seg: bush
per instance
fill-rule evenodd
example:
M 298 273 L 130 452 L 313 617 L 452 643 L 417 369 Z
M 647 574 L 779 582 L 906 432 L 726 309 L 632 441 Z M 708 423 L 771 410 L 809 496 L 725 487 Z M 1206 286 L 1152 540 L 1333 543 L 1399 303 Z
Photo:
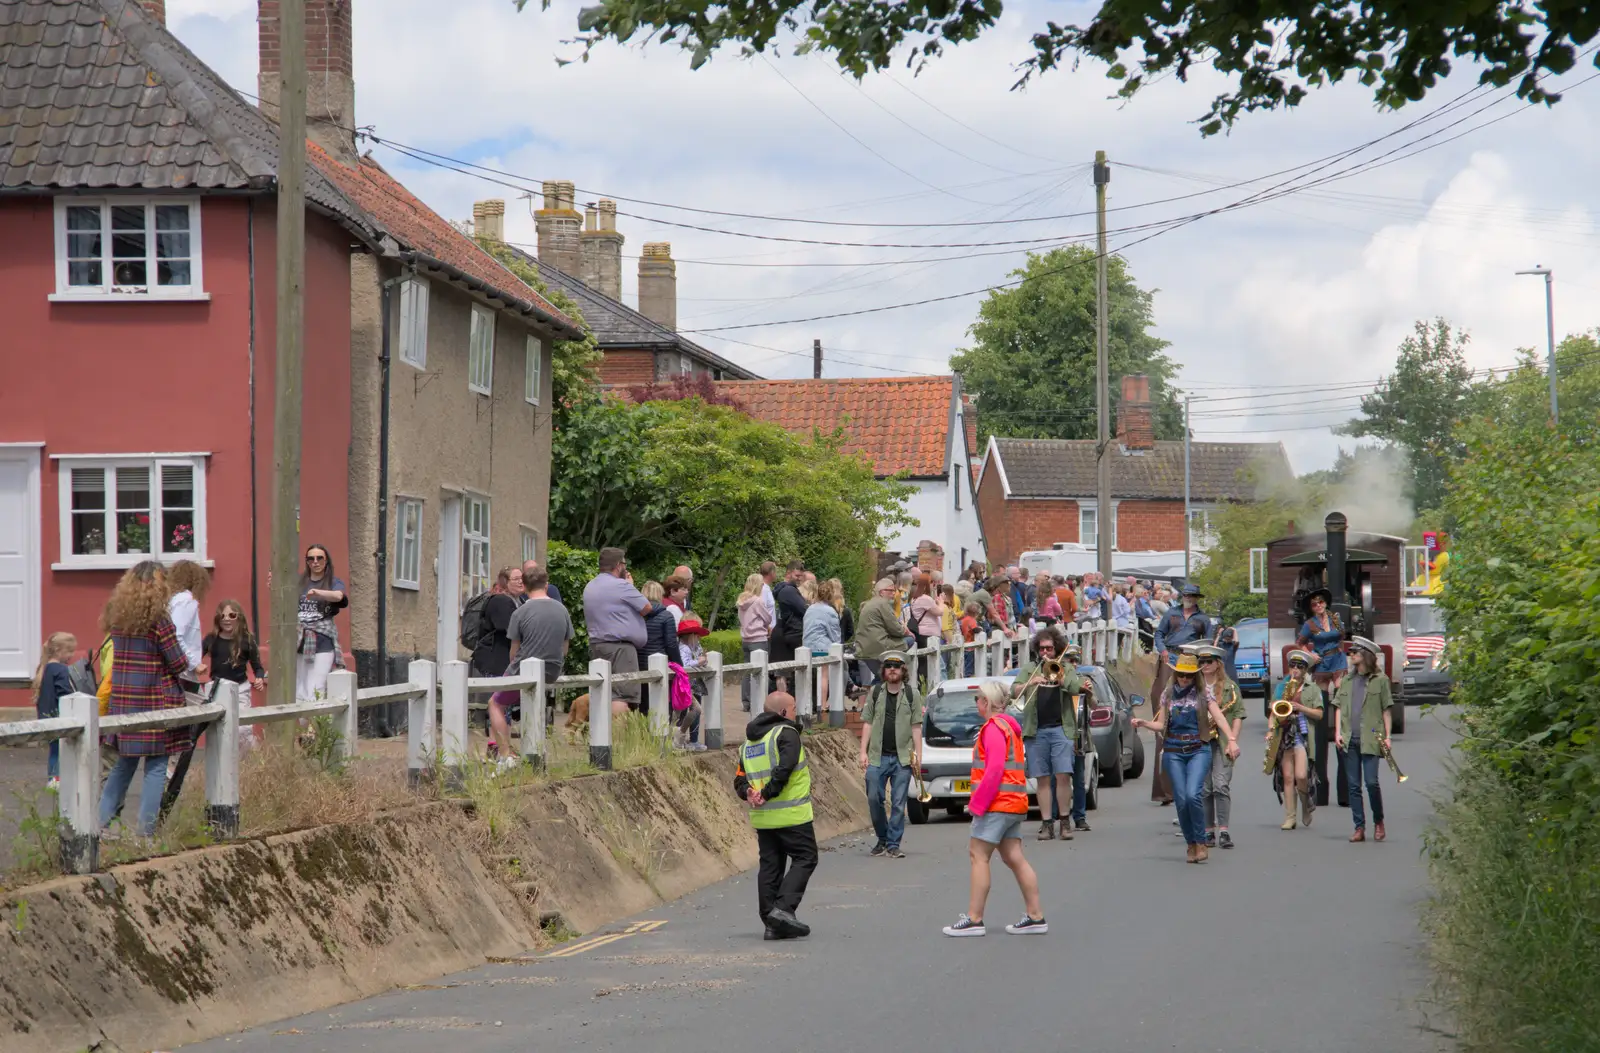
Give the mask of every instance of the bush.
M 707 653 L 715 651 L 723 655 L 724 661 L 727 665 L 744 661 L 742 639 L 739 630 L 723 630 L 710 633 L 701 639 Z

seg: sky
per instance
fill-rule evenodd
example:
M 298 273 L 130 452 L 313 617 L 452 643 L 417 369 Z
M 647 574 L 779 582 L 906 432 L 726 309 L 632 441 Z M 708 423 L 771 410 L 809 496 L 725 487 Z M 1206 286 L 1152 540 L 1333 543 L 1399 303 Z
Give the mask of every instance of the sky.
M 564 0 L 518 12 L 510 0 L 354 0 L 356 121 L 384 139 L 455 160 L 430 165 L 383 143 L 362 146 L 445 218 L 468 220 L 475 199 L 505 198 L 507 240 L 536 242 L 527 193 L 549 178 L 576 182 L 578 203 L 616 197 L 624 244 L 624 302 L 636 305 L 636 257 L 645 241 L 670 241 L 677 262 L 680 331 L 764 377 L 810 376 L 812 339 L 823 340 L 826 377 L 948 372 L 948 358 L 965 346 L 983 291 L 1008 280 L 1028 249 L 1093 236 L 1091 165 L 1097 149 L 1111 158 L 1109 237 L 1142 287 L 1154 289 L 1157 333 L 1169 342 L 1199 439 L 1282 442 L 1297 473 L 1331 466 L 1342 439 L 1329 430 L 1355 413 L 1359 397 L 1392 367 L 1396 347 L 1418 320 L 1442 316 L 1471 334 L 1467 358 L 1477 370 L 1511 365 L 1520 347 L 1544 347 L 1545 300 L 1539 279 L 1514 273 L 1540 264 L 1554 270 L 1556 336 L 1600 327 L 1600 242 L 1594 172 L 1600 169 L 1600 81 L 1579 86 L 1551 110 L 1473 89 L 1477 72 L 1465 65 L 1424 101 L 1393 114 L 1377 112 L 1366 89 L 1350 83 L 1315 92 L 1294 111 L 1246 116 L 1229 135 L 1202 138 L 1195 123 L 1224 82 L 1207 69 L 1118 101 L 1102 67 L 1089 61 L 1011 90 L 1031 32 L 1048 21 L 1088 21 L 1093 4 L 1012 3 L 995 29 L 913 73 L 900 65 L 856 83 L 822 56 L 720 54 L 696 72 L 677 46 L 604 45 L 572 64 L 578 4 Z M 234 86 L 256 92 L 255 0 L 168 0 L 169 27 Z M 1127 228 L 1233 205 L 1296 175 L 1321 180 L 1367 160 L 1371 168 L 1283 197 L 1213 214 L 1153 237 Z M 1264 178 L 1378 140 L 1349 159 Z M 1572 85 L 1595 72 L 1586 59 L 1562 81 Z M 460 171 L 459 161 L 509 174 Z

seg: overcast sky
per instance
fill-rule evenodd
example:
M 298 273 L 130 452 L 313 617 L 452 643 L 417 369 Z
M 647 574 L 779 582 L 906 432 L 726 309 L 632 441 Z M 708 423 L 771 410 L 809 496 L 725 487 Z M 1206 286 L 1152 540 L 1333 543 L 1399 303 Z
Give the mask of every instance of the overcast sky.
M 1091 4 L 1018 2 L 983 40 L 957 48 L 915 77 L 901 67 L 856 84 L 819 56 L 744 59 L 729 51 L 695 72 L 677 47 L 600 47 L 586 64 L 557 65 L 575 28 L 577 3 L 517 13 L 509 0 L 354 0 L 357 122 L 394 141 L 515 174 L 519 187 L 559 178 L 576 182 L 579 201 L 618 197 L 627 303 L 635 303 L 635 259 L 644 241 L 670 241 L 679 264 L 679 325 L 701 343 L 767 377 L 810 376 L 812 338 L 824 341 L 828 376 L 940 373 L 965 341 L 980 295 L 849 317 L 714 331 L 722 327 L 810 318 L 970 292 L 1007 280 L 1026 246 L 928 247 L 937 244 L 1073 238 L 1093 232 L 1093 215 L 1031 223 L 995 222 L 1092 211 L 1090 164 L 1097 148 L 1111 157 L 1112 249 L 1149 233 L 1119 229 L 1228 205 L 1289 176 L 1218 190 L 1390 136 L 1316 178 L 1398 148 L 1437 147 L 1291 197 L 1205 218 L 1126 249 L 1135 280 L 1156 291 L 1156 322 L 1195 401 L 1198 436 L 1284 442 L 1298 473 L 1330 465 L 1340 441 L 1325 426 L 1349 417 L 1362 383 L 1381 377 L 1415 319 L 1442 315 L 1472 333 L 1469 359 L 1476 368 L 1509 365 L 1518 346 L 1544 345 L 1544 290 L 1513 271 L 1541 264 L 1555 269 L 1557 334 L 1600 326 L 1600 262 L 1593 172 L 1600 170 L 1600 81 L 1578 87 L 1554 109 L 1516 112 L 1522 104 L 1484 92 L 1408 132 L 1400 129 L 1472 88 L 1470 70 L 1397 116 L 1376 113 L 1365 90 L 1351 84 L 1313 94 L 1296 112 L 1250 116 L 1229 136 L 1202 140 L 1194 125 L 1219 85 L 1209 74 L 1158 84 L 1129 104 L 1116 101 L 1099 65 L 1052 73 L 1023 91 L 1010 91 L 1030 31 L 1047 21 L 1087 20 Z M 168 0 L 169 25 L 236 87 L 256 91 L 255 0 Z M 535 231 L 522 190 L 421 163 L 380 144 L 373 156 L 445 217 L 467 219 L 476 198 L 507 198 L 507 239 L 532 245 Z M 906 227 L 815 226 L 776 221 L 781 217 L 914 224 Z M 913 246 L 853 247 L 787 243 L 742 235 Z M 1323 395 L 1273 391 L 1325 383 L 1340 387 Z M 769 218 L 696 215 L 672 204 Z M 1448 143 L 1442 141 L 1506 113 L 1514 115 Z M 1568 83 L 1593 74 L 1585 59 Z

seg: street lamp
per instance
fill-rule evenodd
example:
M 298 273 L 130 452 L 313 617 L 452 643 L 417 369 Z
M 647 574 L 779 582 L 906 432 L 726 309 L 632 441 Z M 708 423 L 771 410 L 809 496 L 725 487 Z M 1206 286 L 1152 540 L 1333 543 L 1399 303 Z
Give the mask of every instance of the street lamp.
M 1553 315 L 1553 293 L 1552 289 L 1553 273 L 1550 269 L 1537 265 L 1533 269 L 1517 271 L 1516 275 L 1534 275 L 1543 276 L 1546 290 L 1548 357 L 1548 367 L 1551 416 L 1553 425 L 1558 420 L 1557 385 Z

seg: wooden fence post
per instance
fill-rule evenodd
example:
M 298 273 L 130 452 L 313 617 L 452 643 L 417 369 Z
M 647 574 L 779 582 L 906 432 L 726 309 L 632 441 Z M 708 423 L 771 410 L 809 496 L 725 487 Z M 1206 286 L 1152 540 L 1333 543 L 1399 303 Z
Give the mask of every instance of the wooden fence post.
M 833 727 L 845 727 L 845 687 L 846 681 L 843 643 L 832 643 L 829 647 L 829 657 L 831 664 L 827 668 L 828 698 L 828 724 Z
M 99 704 L 95 696 L 75 692 L 60 700 L 60 715 L 77 723 L 81 730 L 60 740 L 60 778 L 58 806 L 63 827 L 60 836 L 62 871 L 71 874 L 91 874 L 98 866 L 99 827 L 98 814 L 100 769 Z
M 757 668 L 749 674 L 753 681 L 750 693 L 752 716 L 762 712 L 769 690 L 769 675 L 767 669 L 769 658 L 766 649 L 758 649 L 751 654 L 751 660 Z
M 223 715 L 206 730 L 204 751 L 207 826 L 221 839 L 231 839 L 238 835 L 240 815 L 240 781 L 239 684 L 219 679 L 214 700 L 224 705 Z
M 723 744 L 723 714 L 724 698 L 723 655 L 718 651 L 708 651 L 706 655 L 707 667 L 710 673 L 707 689 L 703 728 L 703 743 L 709 749 L 719 749 Z
M 589 738 L 590 761 L 595 768 L 602 771 L 612 770 L 611 706 L 612 702 L 611 665 L 605 659 L 594 659 L 588 665 L 588 675 L 599 677 L 600 683 L 589 688 L 590 703 Z
M 348 670 L 338 670 L 330 673 L 328 681 L 329 698 L 345 701 L 345 708 L 336 715 L 336 722 L 340 735 L 340 753 L 347 760 L 353 759 L 357 752 L 359 733 L 357 691 L 357 678 L 355 672 Z
M 814 723 L 816 710 L 813 683 L 813 671 L 812 656 L 809 649 L 802 646 L 797 651 L 794 659 L 802 664 L 794 672 L 796 689 L 794 695 L 797 701 L 797 716 L 806 727 Z
M 422 691 L 421 696 L 408 700 L 408 747 L 407 752 L 408 782 L 414 788 L 422 781 L 424 774 L 432 765 L 435 746 L 437 678 L 436 664 L 430 660 L 420 659 L 411 662 L 408 667 L 408 683 Z
M 658 738 L 664 739 L 668 737 L 672 712 L 670 704 L 670 688 L 672 675 L 669 668 L 669 657 L 664 654 L 653 654 L 647 658 L 647 670 L 655 679 L 649 682 L 650 710 L 649 719 L 652 732 Z
M 542 659 L 530 658 L 522 661 L 519 667 L 520 675 L 532 679 L 533 683 L 521 691 L 520 748 L 524 763 L 536 770 L 546 770 L 545 735 L 546 731 L 545 712 L 546 708 L 545 667 Z
M 441 680 L 442 696 L 441 744 L 445 764 L 452 777 L 459 780 L 468 757 L 470 744 L 469 729 L 468 688 L 469 670 L 468 663 L 458 660 L 444 662 Z

